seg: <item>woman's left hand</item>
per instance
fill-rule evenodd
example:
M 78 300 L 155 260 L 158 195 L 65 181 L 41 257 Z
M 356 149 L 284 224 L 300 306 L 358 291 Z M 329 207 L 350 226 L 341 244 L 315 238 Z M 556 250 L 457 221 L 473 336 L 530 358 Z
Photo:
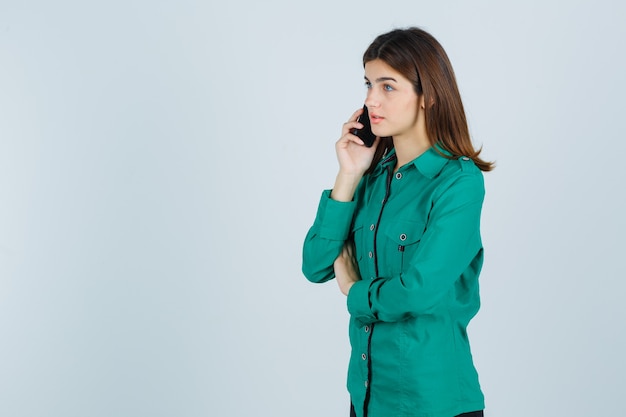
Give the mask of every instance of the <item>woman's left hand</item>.
M 354 255 L 354 249 L 352 241 L 346 241 L 340 254 L 334 262 L 334 269 L 337 282 L 342 293 L 347 296 L 349 291 L 353 284 L 361 279 L 357 262 Z

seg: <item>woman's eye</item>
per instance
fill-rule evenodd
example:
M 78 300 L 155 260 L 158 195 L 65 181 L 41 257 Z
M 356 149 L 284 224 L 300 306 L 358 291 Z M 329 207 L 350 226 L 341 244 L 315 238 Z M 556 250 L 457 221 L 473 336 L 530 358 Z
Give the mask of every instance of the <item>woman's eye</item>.
M 365 82 L 365 86 L 368 90 L 369 89 L 372 87 L 372 84 L 369 82 Z
M 394 89 L 393 87 L 388 84 L 385 84 L 383 88 L 384 88 L 385 91 L 393 91 Z

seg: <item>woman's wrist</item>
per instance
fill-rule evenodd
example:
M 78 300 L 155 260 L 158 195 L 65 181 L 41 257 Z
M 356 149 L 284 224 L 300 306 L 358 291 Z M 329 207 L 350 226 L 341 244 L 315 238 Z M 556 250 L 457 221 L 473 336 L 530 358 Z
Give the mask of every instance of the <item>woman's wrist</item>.
M 337 175 L 335 183 L 331 193 L 331 198 L 336 201 L 347 202 L 352 201 L 355 192 L 359 182 L 362 178 L 362 174 L 357 174 L 347 173 L 340 171 Z

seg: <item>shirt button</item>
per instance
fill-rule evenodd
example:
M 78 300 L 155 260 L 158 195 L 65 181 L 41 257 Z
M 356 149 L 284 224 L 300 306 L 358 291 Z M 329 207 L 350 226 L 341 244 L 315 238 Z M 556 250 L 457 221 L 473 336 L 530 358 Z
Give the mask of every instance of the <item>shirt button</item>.
M 401 234 L 399 238 L 400 238 L 401 241 L 405 241 L 407 239 L 407 235 L 403 233 L 404 234 Z
M 361 356 L 362 360 L 366 360 L 367 358 L 366 354 L 364 352 Z
M 402 173 L 396 173 L 396 176 L 395 174 L 396 179 L 400 180 L 402 177 Z
M 464 161 L 468 161 L 471 159 L 468 157 L 463 157 L 462 160 Z
M 373 231 L 375 228 L 375 224 L 373 224 L 370 226 L 370 230 Z
M 369 326 L 366 325 L 364 328 L 364 330 L 366 333 L 369 332 Z
M 368 258 L 373 258 L 373 252 L 370 251 L 368 255 L 370 257 Z
M 367 389 L 369 383 L 367 382 L 369 381 L 365 380 L 364 385 Z

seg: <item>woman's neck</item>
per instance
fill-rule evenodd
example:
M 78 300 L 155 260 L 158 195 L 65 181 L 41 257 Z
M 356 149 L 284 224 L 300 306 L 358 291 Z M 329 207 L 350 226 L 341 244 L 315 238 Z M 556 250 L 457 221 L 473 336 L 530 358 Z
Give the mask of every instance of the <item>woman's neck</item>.
M 411 138 L 407 137 L 393 137 L 394 146 L 397 158 L 397 162 L 393 172 L 395 172 L 401 167 L 412 161 L 421 155 L 431 147 L 430 142 L 425 136 Z

